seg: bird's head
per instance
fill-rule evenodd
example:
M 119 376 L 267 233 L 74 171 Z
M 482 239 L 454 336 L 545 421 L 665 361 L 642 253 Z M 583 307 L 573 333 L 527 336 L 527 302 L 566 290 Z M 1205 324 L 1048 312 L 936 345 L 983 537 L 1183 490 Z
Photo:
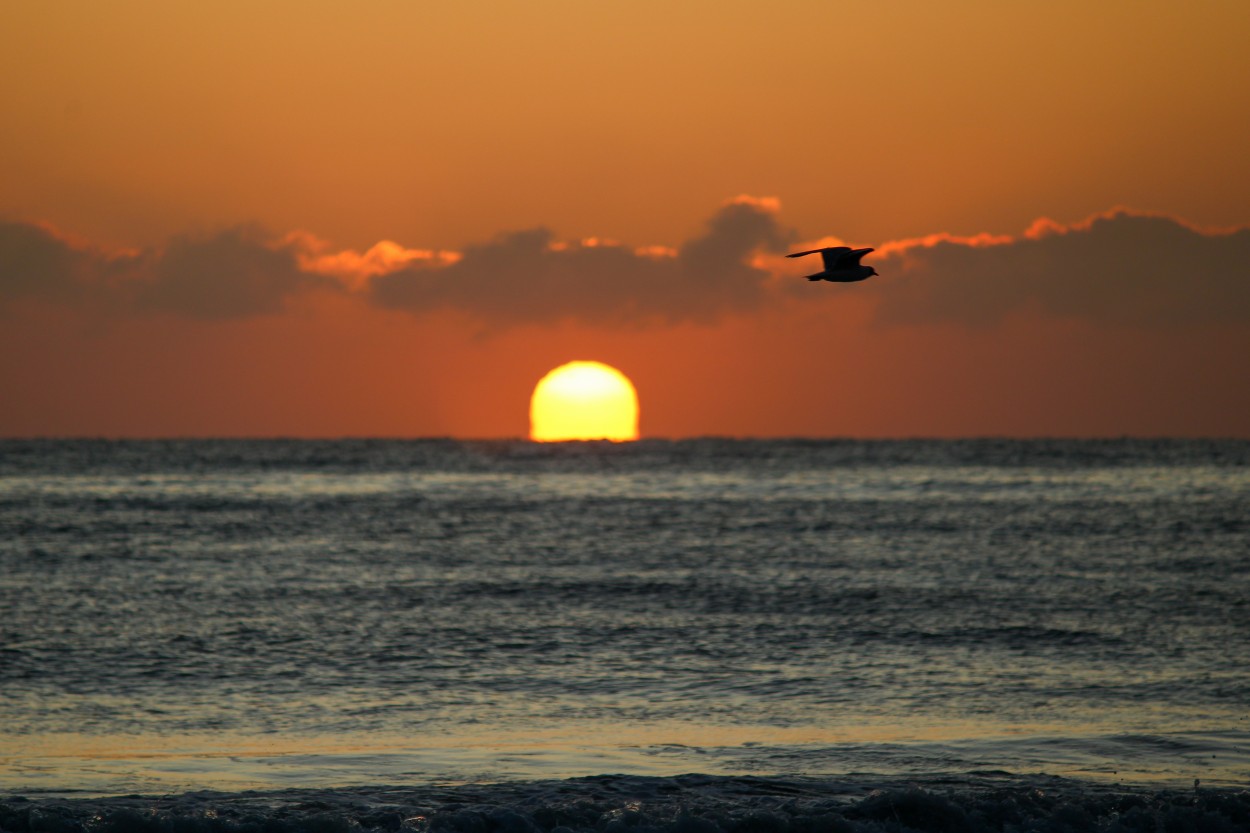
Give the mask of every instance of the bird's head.
M 869 275 L 872 276 L 879 276 L 879 273 L 873 267 L 869 267 Z

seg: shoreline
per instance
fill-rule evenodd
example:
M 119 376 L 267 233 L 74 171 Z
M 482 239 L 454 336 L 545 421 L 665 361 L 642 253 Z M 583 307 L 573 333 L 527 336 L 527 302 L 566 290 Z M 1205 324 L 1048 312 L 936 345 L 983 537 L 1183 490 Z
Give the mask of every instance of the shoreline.
M 994 831 L 1029 829 L 1103 830 L 1113 823 L 1123 830 L 1152 830 L 1165 822 L 1169 829 L 1245 830 L 1250 823 L 1250 791 L 1243 787 L 1156 788 L 1137 785 L 1117 785 L 1046 775 L 1015 776 L 999 772 L 900 778 L 853 774 L 835 778 L 685 775 L 665 777 L 619 775 L 513 782 L 227 792 L 212 791 L 99 797 L 0 796 L 0 831 L 152 830 L 157 831 L 413 830 L 446 833 L 514 832 L 519 833 L 623 833 L 628 830 L 685 833 L 815 831 L 945 830 Z

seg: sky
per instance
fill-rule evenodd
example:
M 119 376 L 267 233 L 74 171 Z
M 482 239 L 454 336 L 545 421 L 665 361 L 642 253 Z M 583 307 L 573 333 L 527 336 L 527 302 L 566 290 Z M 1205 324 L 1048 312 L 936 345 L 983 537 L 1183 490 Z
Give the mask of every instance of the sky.
M 638 388 L 643 436 L 815 437 L 1128 436 L 1250 437 L 1250 24 L 1250 4 L 1236 0 L 1106 2 L 556 2 L 79 2 L 0 5 L 0 436 L 179 437 L 526 436 L 530 393 L 547 370 L 576 359 L 617 366 Z M 856 285 L 804 281 L 819 262 L 784 259 L 786 251 L 839 244 L 876 248 L 866 259 L 881 275 Z

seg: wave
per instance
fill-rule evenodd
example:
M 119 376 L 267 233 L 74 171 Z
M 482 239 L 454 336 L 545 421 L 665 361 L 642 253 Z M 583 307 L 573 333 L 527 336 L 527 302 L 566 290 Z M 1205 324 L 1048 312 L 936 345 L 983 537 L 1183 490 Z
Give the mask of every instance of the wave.
M 922 781 L 893 782 L 854 776 L 833 780 L 685 775 L 665 778 L 610 775 L 556 781 L 235 793 L 197 792 L 161 796 L 0 798 L 0 831 L 91 831 L 95 833 L 283 833 L 287 831 L 416 831 L 420 833 L 813 833 L 854 833 L 858 831 L 1034 831 L 1209 831 L 1219 833 L 1250 830 L 1250 790 L 1204 789 L 1197 782 L 1192 790 L 1127 789 L 1043 776 L 1018 778 L 992 772 Z

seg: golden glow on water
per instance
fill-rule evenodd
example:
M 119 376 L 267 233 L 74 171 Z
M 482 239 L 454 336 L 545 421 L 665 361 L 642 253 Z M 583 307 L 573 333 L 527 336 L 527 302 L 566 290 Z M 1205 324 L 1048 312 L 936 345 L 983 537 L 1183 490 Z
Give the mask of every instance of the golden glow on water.
M 1152 757 L 1131 761 L 1097 749 L 1108 737 L 1093 726 L 1087 737 L 1068 724 L 989 725 L 975 721 L 928 721 L 907 726 L 892 719 L 856 719 L 852 724 L 822 728 L 694 725 L 682 721 L 571 723 L 550 730 L 472 731 L 422 736 L 417 746 L 409 736 L 379 735 L 277 736 L 259 741 L 254 735 L 203 733 L 174 736 L 103 737 L 72 733 L 0 738 L 0 792 L 71 790 L 76 796 L 203 789 L 234 790 L 296 787 L 312 789 L 375 783 L 411 784 L 575 777 L 605 772 L 633 775 L 670 776 L 697 770 L 711 774 L 735 774 L 748 762 L 755 773 L 785 772 L 788 760 L 802 759 L 810 774 L 870 771 L 886 776 L 899 775 L 878 759 L 871 770 L 856 770 L 858 745 L 869 751 L 881 744 L 911 746 L 917 758 L 952 755 L 984 759 L 998 768 L 1028 773 L 1031 754 L 1059 755 L 1064 767 L 1047 766 L 1051 774 L 1117 782 L 1187 784 L 1193 777 L 1180 758 L 1172 764 Z M 1232 739 L 1194 735 L 1188 739 L 1222 749 L 1201 771 L 1204 784 L 1237 783 L 1250 760 Z M 1064 752 L 1054 749 L 1054 738 L 1083 741 Z
M 634 386 L 626 376 L 613 367 L 595 361 L 573 361 L 552 370 L 539 381 L 532 394 L 530 413 L 531 421 L 531 440 L 542 441 L 597 440 L 629 441 L 638 439 L 639 404 Z

